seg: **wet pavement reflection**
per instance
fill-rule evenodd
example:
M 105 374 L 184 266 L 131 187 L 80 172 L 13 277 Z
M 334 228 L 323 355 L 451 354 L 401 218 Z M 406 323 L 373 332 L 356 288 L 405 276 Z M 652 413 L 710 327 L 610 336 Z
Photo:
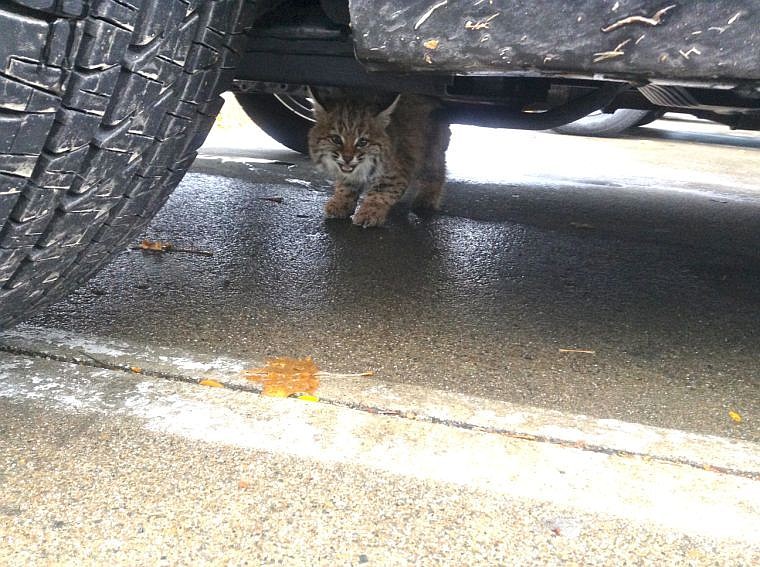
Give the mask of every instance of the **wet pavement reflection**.
M 341 221 L 324 221 L 321 212 L 330 188 L 303 157 L 265 141 L 256 147 L 221 148 L 209 146 L 143 237 L 213 252 L 212 256 L 126 251 L 82 289 L 35 320 L 36 324 L 243 358 L 255 365 L 268 355 L 311 356 L 332 372 L 374 369 L 377 378 L 577 413 L 760 441 L 760 205 L 758 137 L 671 129 L 659 123 L 618 140 L 598 140 L 539 133 L 457 129 L 449 156 L 450 181 L 441 214 L 422 219 L 400 206 L 385 229 L 363 230 Z M 745 419 L 738 425 L 727 412 L 738 411 Z M 225 142 L 224 131 L 211 141 Z

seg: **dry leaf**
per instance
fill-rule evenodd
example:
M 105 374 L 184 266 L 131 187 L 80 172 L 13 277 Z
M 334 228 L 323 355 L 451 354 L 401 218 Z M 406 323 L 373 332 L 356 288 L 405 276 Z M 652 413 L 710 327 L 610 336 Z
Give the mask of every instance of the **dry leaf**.
M 200 385 L 211 387 L 220 388 L 224 388 L 223 384 L 215 380 L 211 379 L 204 379 L 199 382 Z
M 320 371 L 311 358 L 297 359 L 286 357 L 279 357 L 266 360 L 266 367 L 244 371 L 244 375 L 248 379 L 262 384 L 262 395 L 277 397 L 286 397 L 290 395 L 299 393 L 314 394 L 319 384 L 319 380 L 316 375 Z
M 728 413 L 729 417 L 735 422 L 737 423 L 741 423 L 742 421 L 742 417 L 738 412 L 731 410 Z
M 142 373 L 142 368 L 135 366 L 131 366 L 130 369 L 133 373 Z
M 440 43 L 438 39 L 431 39 L 424 42 L 423 45 L 425 48 L 433 50 L 437 49 Z
M 314 402 L 318 402 L 319 398 L 316 396 L 309 394 L 304 394 L 299 396 L 298 395 L 298 399 L 303 401 Z
M 156 251 L 164 252 L 173 249 L 173 245 L 171 243 L 167 243 L 156 241 L 142 240 L 139 246 L 139 248 L 143 250 Z
M 177 247 L 171 243 L 155 241 L 142 240 L 138 246 L 129 247 L 130 249 L 157 252 L 180 252 L 208 256 L 212 256 L 214 252 L 196 249 L 195 247 L 185 248 Z

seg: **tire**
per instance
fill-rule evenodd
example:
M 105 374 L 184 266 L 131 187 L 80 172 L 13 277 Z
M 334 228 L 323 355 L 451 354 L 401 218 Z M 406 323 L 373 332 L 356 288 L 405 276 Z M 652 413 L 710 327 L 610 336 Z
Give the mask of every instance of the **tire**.
M 661 118 L 665 115 L 665 111 L 651 111 L 645 116 L 640 120 L 632 126 L 636 127 L 644 126 Z
M 650 122 L 658 117 L 658 111 L 626 109 L 619 109 L 611 113 L 595 113 L 574 122 L 557 127 L 554 131 L 564 134 L 588 136 L 610 137 L 618 135 L 629 128 Z
M 314 121 L 304 117 L 310 106 L 305 98 L 284 96 L 280 98 L 272 94 L 258 93 L 247 93 L 237 92 L 236 97 L 242 108 L 253 122 L 274 140 L 292 150 L 304 154 L 308 154 L 308 143 L 307 138 L 308 132 Z M 291 109 L 289 105 L 299 109 L 300 114 Z
M 218 95 L 229 85 L 253 10 L 246 0 L 146 0 L 139 2 L 116 0 L 69 1 L 23 0 L 0 3 L 0 37 L 11 38 L 0 42 L 0 292 L 0 330 L 30 316 L 86 281 L 137 235 L 161 207 L 189 167 L 223 103 Z

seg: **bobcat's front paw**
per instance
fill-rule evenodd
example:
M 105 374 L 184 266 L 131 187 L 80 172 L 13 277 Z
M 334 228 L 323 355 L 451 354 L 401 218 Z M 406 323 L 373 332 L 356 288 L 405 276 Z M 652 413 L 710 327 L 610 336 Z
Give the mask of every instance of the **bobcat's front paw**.
M 369 207 L 362 205 L 351 218 L 354 225 L 361 226 L 365 228 L 372 227 L 381 226 L 385 223 L 389 209 L 376 206 Z
M 325 206 L 325 214 L 327 218 L 338 219 L 345 219 L 351 216 L 355 209 L 356 205 L 356 200 L 347 198 L 339 195 L 333 195 L 327 202 Z

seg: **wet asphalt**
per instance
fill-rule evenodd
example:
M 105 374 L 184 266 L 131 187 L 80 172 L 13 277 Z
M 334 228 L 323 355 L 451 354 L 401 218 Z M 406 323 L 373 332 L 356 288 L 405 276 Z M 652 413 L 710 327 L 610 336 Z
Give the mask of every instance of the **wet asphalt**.
M 312 356 L 322 368 L 335 372 L 374 371 L 377 379 L 574 413 L 757 441 L 760 433 L 760 136 L 704 124 L 658 122 L 614 141 L 537 133 L 456 128 L 449 153 L 449 180 L 441 214 L 422 219 L 400 206 L 384 229 L 361 229 L 342 221 L 324 221 L 321 211 L 330 186 L 303 157 L 275 144 L 234 114 L 225 114 L 201 156 L 143 237 L 209 253 L 124 251 L 106 269 L 77 292 L 30 322 L 34 325 L 252 361 L 252 367 L 268 356 Z

